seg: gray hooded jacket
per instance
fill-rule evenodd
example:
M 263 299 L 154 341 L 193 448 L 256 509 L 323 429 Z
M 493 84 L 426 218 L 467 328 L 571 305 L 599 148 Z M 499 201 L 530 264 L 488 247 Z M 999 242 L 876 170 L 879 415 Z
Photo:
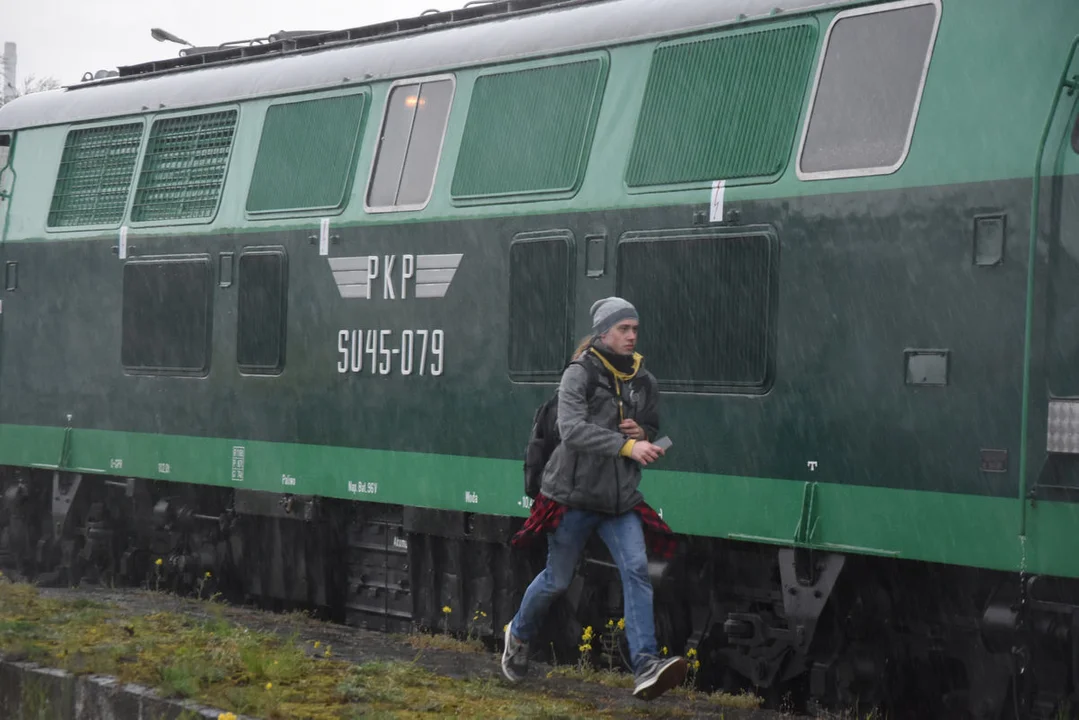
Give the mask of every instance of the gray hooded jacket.
M 561 439 L 545 468 L 541 488 L 542 494 L 557 502 L 571 507 L 618 515 L 631 509 L 644 499 L 638 488 L 641 477 L 640 464 L 619 454 L 627 439 L 618 429 L 621 418 L 614 377 L 592 352 L 586 352 L 580 361 L 592 364 L 592 377 L 598 382 L 588 400 L 589 370 L 575 362 L 565 369 L 560 382 L 558 404 L 558 426 Z M 621 385 L 622 411 L 625 419 L 633 419 L 642 427 L 649 441 L 655 441 L 659 428 L 658 401 L 658 385 L 654 377 L 644 369 L 643 363 L 634 377 Z

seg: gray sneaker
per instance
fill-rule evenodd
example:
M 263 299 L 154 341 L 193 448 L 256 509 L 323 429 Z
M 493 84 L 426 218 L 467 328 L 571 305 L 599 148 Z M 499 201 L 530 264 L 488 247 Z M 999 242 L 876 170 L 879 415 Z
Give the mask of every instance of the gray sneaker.
M 507 625 L 505 636 L 505 646 L 501 662 L 501 666 L 503 673 L 508 680 L 515 683 L 524 679 L 528 671 L 528 644 L 517 639 L 511 632 L 511 624 Z
M 686 662 L 680 655 L 667 659 L 662 659 L 649 656 L 648 660 L 642 669 L 635 677 L 634 697 L 644 700 L 649 701 L 658 697 L 667 691 L 681 684 L 685 679 L 688 667 Z

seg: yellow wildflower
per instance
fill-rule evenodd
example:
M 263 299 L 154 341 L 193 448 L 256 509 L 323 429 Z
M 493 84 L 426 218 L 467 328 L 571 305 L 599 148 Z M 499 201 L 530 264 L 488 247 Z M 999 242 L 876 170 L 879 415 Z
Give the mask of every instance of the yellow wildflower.
M 613 619 L 609 619 L 607 623 L 607 627 L 610 628 L 614 627 L 614 623 Z
M 694 662 L 693 660 L 692 667 L 694 671 L 695 671 L 699 670 L 700 666 L 700 662 L 699 660 L 695 660 Z
M 620 618 L 617 624 L 618 629 L 620 630 L 624 630 L 625 628 L 625 622 L 624 618 Z
M 585 627 L 582 635 L 582 639 L 586 641 L 590 640 L 593 636 L 593 631 L 591 626 Z
M 320 641 L 316 640 L 313 647 L 317 650 L 320 646 Z
M 687 651 L 686 656 L 687 658 L 691 659 L 697 656 L 697 651 L 695 648 L 691 648 Z
M 331 647 L 327 645 L 327 649 L 324 651 L 323 656 L 327 658 L 331 657 Z
M 219 714 L 217 720 L 237 720 L 237 716 L 231 712 L 225 712 Z
M 668 650 L 667 646 L 663 646 L 661 650 L 662 655 L 666 656 L 668 654 Z
M 443 606 L 442 610 L 443 614 L 448 614 L 452 612 L 452 609 L 448 606 Z
M 210 571 L 206 571 L 205 576 L 207 579 L 211 578 L 211 573 Z
M 267 691 L 272 690 L 273 686 L 272 682 L 267 682 L 265 686 L 265 688 Z
M 158 558 L 155 562 L 155 565 L 160 567 L 161 566 L 163 565 L 163 561 L 162 558 Z

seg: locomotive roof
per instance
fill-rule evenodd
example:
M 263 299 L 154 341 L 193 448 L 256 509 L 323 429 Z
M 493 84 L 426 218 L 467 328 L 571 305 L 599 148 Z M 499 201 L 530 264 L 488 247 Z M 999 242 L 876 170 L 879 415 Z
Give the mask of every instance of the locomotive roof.
M 186 108 L 285 94 L 326 90 L 390 78 L 421 76 L 450 68 L 524 59 L 689 32 L 775 15 L 780 17 L 811 8 L 839 4 L 834 0 L 787 0 L 779 11 L 776 0 L 599 0 L 573 0 L 546 6 L 541 2 L 510 2 L 496 3 L 499 13 L 473 8 L 286 41 L 241 50 L 237 48 L 121 68 L 119 76 L 25 96 L 0 108 L 0 131 Z

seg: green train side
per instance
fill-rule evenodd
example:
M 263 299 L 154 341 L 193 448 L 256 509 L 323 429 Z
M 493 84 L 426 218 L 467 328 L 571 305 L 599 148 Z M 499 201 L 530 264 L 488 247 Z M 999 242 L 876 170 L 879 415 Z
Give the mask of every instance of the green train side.
M 831 706 L 874 704 L 946 717 L 1051 716 L 1079 694 L 1079 557 L 1069 546 L 1079 515 L 1079 334 L 1071 321 L 1079 305 L 1079 125 L 1076 120 L 1078 8 L 1066 0 L 902 0 L 888 3 L 799 0 L 780 10 L 764 2 L 605 0 L 490 4 L 346 31 L 295 37 L 122 68 L 118 75 L 19 99 L 0 109 L 0 203 L 5 289 L 0 296 L 0 564 L 39 582 L 144 581 L 159 556 L 178 590 L 211 571 L 223 592 L 276 606 L 320 607 L 336 620 L 384 629 L 439 625 L 448 604 L 453 626 L 496 639 L 544 555 L 511 550 L 506 542 L 528 511 L 520 465 L 533 411 L 550 393 L 596 299 L 619 293 L 640 307 L 645 362 L 662 383 L 662 428 L 675 447 L 642 481 L 646 496 L 685 542 L 678 560 L 656 572 L 658 628 L 671 651 L 700 649 L 700 684 Z M 559 659 L 571 656 L 582 627 L 620 616 L 620 585 L 600 546 L 590 546 L 577 583 L 545 629 Z

